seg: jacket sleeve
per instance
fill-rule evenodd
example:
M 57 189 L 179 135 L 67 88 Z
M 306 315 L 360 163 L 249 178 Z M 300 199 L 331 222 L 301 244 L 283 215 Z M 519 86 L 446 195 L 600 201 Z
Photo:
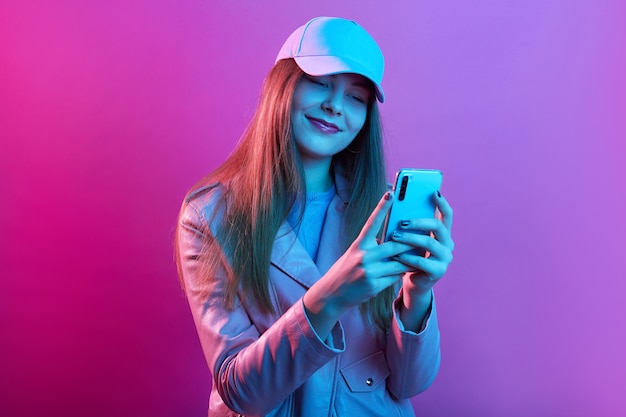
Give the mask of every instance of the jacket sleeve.
M 397 398 L 402 399 L 412 397 L 427 389 L 433 382 L 438 372 L 441 360 L 440 345 L 440 335 L 438 325 L 436 307 L 434 296 L 429 315 L 426 319 L 421 331 L 417 333 L 405 330 L 399 316 L 399 309 L 402 304 L 402 291 L 394 303 L 393 317 L 387 340 L 386 355 L 388 364 L 390 368 L 390 374 L 387 385 L 391 393 Z
M 221 250 L 207 226 L 207 217 L 203 211 L 195 208 L 192 202 L 183 208 L 179 222 L 177 236 L 182 278 L 185 284 L 186 293 L 206 360 L 213 376 L 214 387 L 227 407 L 239 413 L 255 415 L 267 413 L 281 403 L 316 371 L 345 350 L 343 330 L 339 324 L 333 329 L 332 338 L 337 346 L 331 347 L 319 339 L 308 320 L 301 300 L 297 302 L 271 325 L 263 334 L 259 332 L 244 305 L 237 299 L 233 310 L 227 309 L 223 302 L 226 285 L 226 271 L 220 267 L 215 275 L 203 280 L 200 275 L 202 270 L 202 250 Z

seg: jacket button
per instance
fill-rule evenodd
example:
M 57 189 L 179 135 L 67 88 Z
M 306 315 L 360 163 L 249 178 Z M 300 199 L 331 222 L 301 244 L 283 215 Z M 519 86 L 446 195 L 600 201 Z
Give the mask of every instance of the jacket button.
M 368 386 L 372 386 L 374 381 L 373 380 L 372 378 L 367 378 L 366 383 Z

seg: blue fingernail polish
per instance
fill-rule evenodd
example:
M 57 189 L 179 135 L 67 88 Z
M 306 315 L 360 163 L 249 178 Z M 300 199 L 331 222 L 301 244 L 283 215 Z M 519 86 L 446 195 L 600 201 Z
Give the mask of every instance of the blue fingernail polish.
M 400 232 L 396 231 L 394 231 L 393 234 L 393 238 L 401 238 L 402 234 Z

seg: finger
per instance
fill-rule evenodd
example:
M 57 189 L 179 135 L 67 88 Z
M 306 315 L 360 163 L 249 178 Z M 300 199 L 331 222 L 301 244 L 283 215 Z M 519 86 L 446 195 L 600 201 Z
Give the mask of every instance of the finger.
M 390 192 L 386 192 L 378 203 L 377 205 L 366 222 L 358 238 L 359 241 L 370 239 L 375 240 L 376 237 L 392 204 L 392 195 Z
M 451 250 L 454 250 L 454 243 L 451 236 L 450 230 L 438 219 L 423 218 L 421 219 L 414 219 L 407 221 L 400 222 L 400 228 L 409 231 L 420 231 L 426 233 L 432 232 L 435 238 Z
M 416 233 L 395 231 L 392 236 L 393 241 L 407 244 L 413 247 L 422 249 L 429 252 L 431 254 L 427 257 L 449 263 L 452 258 L 452 248 L 428 235 Z
M 452 227 L 453 219 L 453 211 L 450 205 L 447 200 L 443 197 L 439 191 L 434 193 L 434 200 L 436 205 L 442 216 L 442 221 L 446 228 L 451 231 Z
M 401 277 L 403 273 L 409 272 L 414 270 L 411 266 L 399 261 L 394 258 L 378 263 L 370 269 L 370 277 L 380 280 L 384 278 L 397 278 Z
M 425 258 L 420 256 L 407 254 L 401 254 L 394 259 L 404 264 L 413 271 L 421 271 L 428 277 L 431 279 L 439 279 L 446 273 L 449 263 L 436 260 L 432 258 Z
M 385 276 L 383 276 L 377 279 L 377 289 L 379 289 L 380 290 L 376 293 L 378 294 L 379 293 L 390 286 L 396 283 L 402 279 L 403 273 L 398 273 L 400 274 L 392 274 Z M 407 268 L 406 265 L 405 268 Z
M 388 241 L 382 243 L 375 247 L 368 250 L 363 256 L 363 263 L 373 263 L 383 261 L 388 259 L 396 255 L 407 251 L 413 249 L 413 246 L 404 243 L 393 241 Z

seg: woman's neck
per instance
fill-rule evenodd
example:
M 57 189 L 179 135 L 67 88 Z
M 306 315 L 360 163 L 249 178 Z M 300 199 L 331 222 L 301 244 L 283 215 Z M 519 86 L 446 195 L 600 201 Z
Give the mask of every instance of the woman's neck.
M 311 161 L 303 161 L 303 167 L 307 192 L 321 192 L 329 190 L 332 187 L 333 181 L 332 177 L 330 173 L 330 169 L 332 158 L 327 159 Z

